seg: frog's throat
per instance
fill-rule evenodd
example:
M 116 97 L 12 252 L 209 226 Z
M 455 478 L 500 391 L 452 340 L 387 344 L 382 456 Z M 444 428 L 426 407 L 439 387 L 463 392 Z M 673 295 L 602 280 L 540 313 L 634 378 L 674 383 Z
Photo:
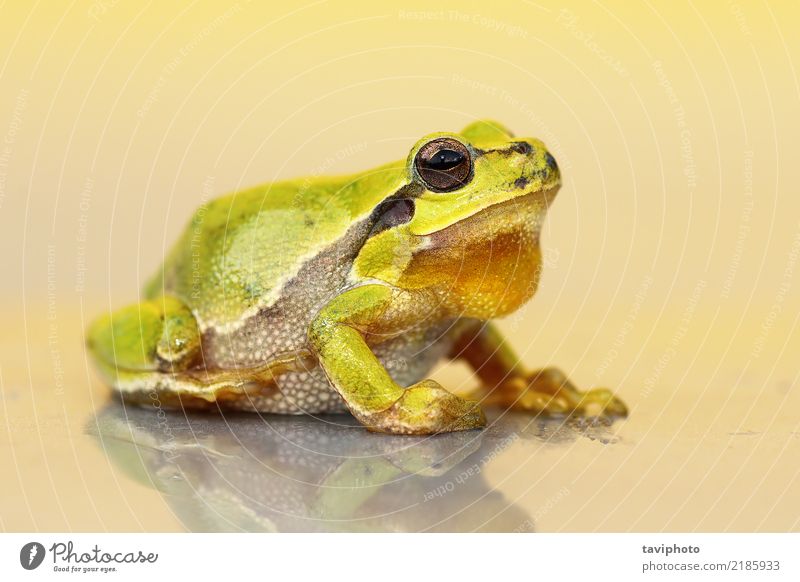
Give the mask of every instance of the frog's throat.
M 541 191 L 490 206 L 448 227 L 424 236 L 394 283 L 404 289 L 429 289 L 440 297 L 445 311 L 480 319 L 489 319 L 506 315 L 516 310 L 535 293 L 541 273 L 540 231 L 546 211 L 546 202 Z

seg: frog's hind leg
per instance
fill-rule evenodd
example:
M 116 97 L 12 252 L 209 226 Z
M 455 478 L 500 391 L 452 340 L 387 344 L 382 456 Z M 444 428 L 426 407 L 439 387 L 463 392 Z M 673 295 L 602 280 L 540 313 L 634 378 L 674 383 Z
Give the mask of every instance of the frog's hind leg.
M 267 396 L 275 396 L 278 392 L 277 384 L 259 376 L 254 370 L 230 371 L 212 371 L 190 370 L 179 372 L 141 372 L 117 369 L 105 374 L 116 391 L 126 402 L 169 408 L 185 408 L 197 410 L 215 410 L 219 408 L 244 408 L 255 409 L 254 401 Z
M 627 408 L 623 401 L 618 398 L 607 388 L 596 388 L 585 391 L 579 390 L 567 377 L 563 372 L 556 368 L 543 368 L 529 372 L 523 376 L 513 377 L 488 392 L 483 401 L 485 405 L 496 405 L 519 410 L 547 415 L 558 414 L 567 414 L 583 416 L 627 416 Z
M 193 314 L 183 302 L 171 296 L 163 296 L 121 309 L 98 319 L 89 327 L 87 343 L 101 374 L 120 396 L 129 402 L 173 408 L 211 409 L 224 408 L 296 413 L 300 411 L 282 396 L 276 379 L 288 372 L 307 372 L 316 366 L 316 361 L 306 349 L 277 355 L 262 365 L 229 370 L 211 369 L 204 360 L 200 332 Z
M 482 381 L 482 386 L 470 397 L 481 398 L 482 404 L 493 405 L 545 415 L 567 414 L 584 415 L 627 416 L 627 406 L 609 390 L 604 388 L 582 391 L 576 388 L 560 370 L 553 368 L 528 371 L 523 368 L 513 351 L 494 325 L 488 323 L 470 322 L 459 336 L 450 355 L 464 360 L 471 366 Z
M 274 376 L 289 365 L 280 358 L 261 368 L 236 371 L 208 371 L 204 365 L 201 346 L 201 336 L 194 316 L 184 303 L 172 296 L 164 296 L 121 309 L 98 319 L 89 327 L 87 343 L 105 380 L 127 401 L 143 404 L 153 404 L 175 407 L 210 408 L 220 401 L 247 398 L 256 393 L 263 395 L 264 391 L 274 389 Z
M 188 369 L 200 356 L 200 333 L 195 319 L 189 308 L 178 299 L 169 295 L 123 308 L 99 318 L 90 325 L 87 334 L 88 347 L 102 368 L 112 367 L 135 372 L 146 372 Z

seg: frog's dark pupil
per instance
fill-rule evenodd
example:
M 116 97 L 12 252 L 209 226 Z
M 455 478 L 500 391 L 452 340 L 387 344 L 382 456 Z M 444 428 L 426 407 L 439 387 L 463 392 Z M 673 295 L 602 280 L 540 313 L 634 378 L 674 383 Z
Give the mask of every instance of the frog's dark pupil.
M 426 187 L 433 192 L 449 192 L 462 187 L 471 180 L 473 168 L 469 150 L 461 143 L 455 139 L 443 137 L 435 139 L 423 145 L 417 153 L 415 160 L 415 165 L 419 176 Z
M 459 152 L 448 149 L 442 149 L 433 156 L 428 162 L 428 167 L 433 170 L 440 171 L 447 171 L 461 164 L 464 160 L 464 156 Z

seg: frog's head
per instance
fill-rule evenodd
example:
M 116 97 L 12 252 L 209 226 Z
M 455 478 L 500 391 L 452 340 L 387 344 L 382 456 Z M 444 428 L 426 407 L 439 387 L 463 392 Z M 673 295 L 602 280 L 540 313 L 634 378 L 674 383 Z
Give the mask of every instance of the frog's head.
M 544 216 L 560 185 L 560 173 L 555 160 L 541 141 L 533 138 L 518 138 L 500 124 L 492 121 L 479 121 L 469 125 L 460 133 L 437 133 L 426 136 L 415 144 L 406 160 L 406 181 L 403 190 L 383 202 L 376 211 L 376 228 L 361 250 L 355 264 L 361 274 L 380 279 L 402 288 L 435 290 L 459 315 L 486 318 L 510 313 L 532 296 L 537 286 L 541 262 L 539 234 Z
M 412 230 L 417 234 L 428 234 L 442 230 L 490 207 L 508 202 L 520 201 L 535 193 L 542 202 L 550 202 L 560 185 L 560 173 L 555 160 L 540 140 L 532 138 L 517 138 L 505 127 L 494 121 L 478 121 L 467 126 L 460 134 L 438 133 L 427 136 L 418 142 L 411 151 L 407 161 L 410 178 L 425 190 L 416 200 L 416 210 Z

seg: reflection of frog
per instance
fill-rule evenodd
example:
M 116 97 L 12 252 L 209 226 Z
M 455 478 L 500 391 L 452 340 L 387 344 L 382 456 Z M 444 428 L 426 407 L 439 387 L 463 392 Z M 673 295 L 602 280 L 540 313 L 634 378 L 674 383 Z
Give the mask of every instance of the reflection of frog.
M 362 432 L 349 416 L 324 416 L 320 422 L 304 416 L 209 415 L 193 416 L 111 404 L 89 425 L 112 460 L 139 482 L 159 489 L 188 529 L 198 531 L 476 531 L 532 531 L 531 520 L 521 509 L 490 488 L 484 477 L 485 466 L 519 439 L 537 438 L 550 442 L 575 438 L 579 433 L 572 429 L 555 430 L 544 421 L 536 423 L 521 415 L 501 420 L 484 433 L 459 432 L 429 437 L 389 437 Z
M 406 159 L 351 176 L 306 179 L 270 184 L 220 198 L 200 208 L 161 269 L 146 289 L 146 301 L 97 320 L 89 330 L 88 343 L 105 378 L 130 402 L 149 403 L 153 397 L 168 406 L 243 409 L 296 414 L 349 411 L 375 432 L 426 434 L 481 427 L 486 421 L 476 402 L 456 396 L 425 376 L 440 357 L 460 358 L 474 368 L 482 385 L 475 396 L 489 403 L 538 413 L 625 414 L 625 406 L 607 390 L 579 392 L 557 370 L 526 371 L 497 330 L 484 321 L 513 312 L 536 292 L 541 265 L 540 232 L 546 212 L 560 185 L 560 170 L 541 140 L 516 137 L 496 122 L 476 122 L 459 133 L 428 134 L 413 147 Z

